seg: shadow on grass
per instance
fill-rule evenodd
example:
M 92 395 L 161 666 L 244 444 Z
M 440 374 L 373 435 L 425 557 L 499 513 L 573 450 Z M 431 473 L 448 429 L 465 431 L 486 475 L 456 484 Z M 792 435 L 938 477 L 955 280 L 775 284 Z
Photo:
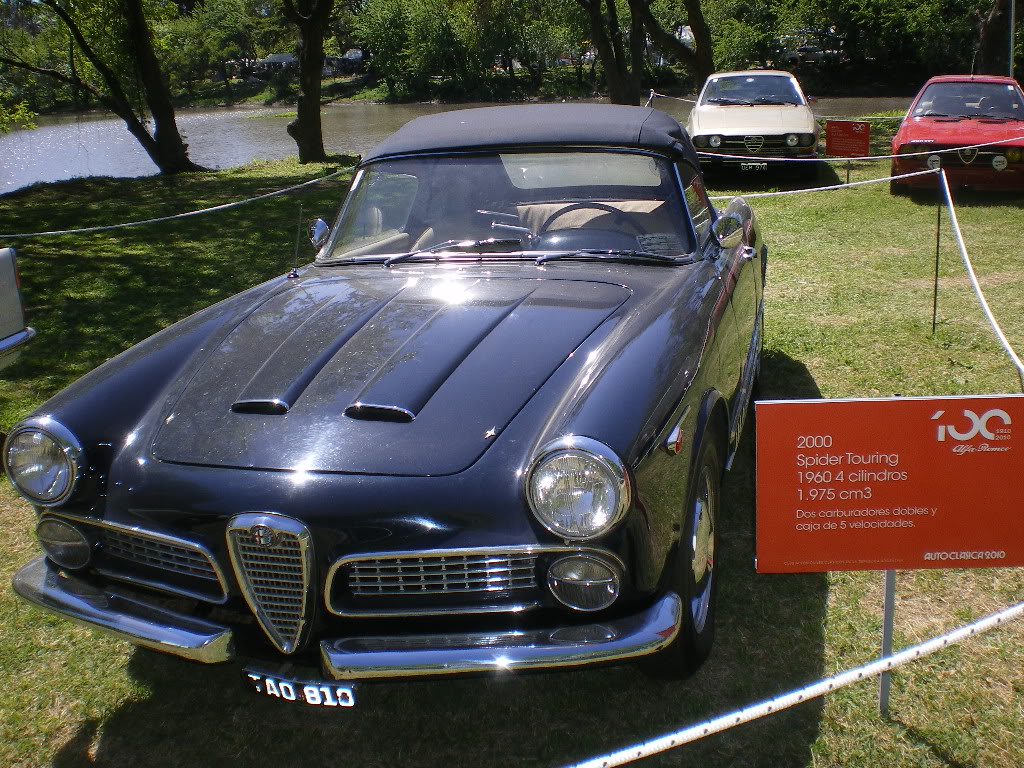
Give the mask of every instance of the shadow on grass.
M 53 760 L 54 768 L 87 766 L 151 766 L 272 765 L 276 767 L 340 764 L 362 766 L 559 766 L 585 759 L 706 720 L 818 679 L 823 675 L 823 628 L 827 589 L 824 574 L 758 576 L 754 571 L 754 430 L 747 429 L 725 486 L 719 560 L 721 567 L 717 640 L 712 657 L 694 677 L 678 683 L 651 680 L 634 665 L 523 675 L 361 683 L 357 688 L 357 707 L 351 710 L 315 710 L 255 696 L 245 689 L 237 665 L 204 667 L 139 649 L 132 656 L 128 671 L 150 694 L 143 700 L 125 704 L 102 724 L 97 742 L 94 722 L 84 723 Z M 818 730 L 821 702 L 813 701 L 649 759 L 644 765 L 687 765 L 786 766 L 807 764 Z M 769 352 L 762 369 L 764 397 L 820 397 L 806 367 L 782 354 Z

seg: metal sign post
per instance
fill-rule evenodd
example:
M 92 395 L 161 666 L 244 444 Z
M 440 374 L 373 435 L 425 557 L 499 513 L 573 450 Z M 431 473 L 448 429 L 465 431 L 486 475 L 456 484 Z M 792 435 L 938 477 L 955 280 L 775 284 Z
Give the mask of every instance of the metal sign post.
M 882 649 L 881 659 L 886 659 L 892 655 L 892 641 L 894 621 L 894 608 L 896 571 L 891 569 L 885 571 L 883 614 Z M 880 674 L 879 687 L 879 710 L 882 717 L 888 719 L 889 715 L 890 672 L 884 671 Z

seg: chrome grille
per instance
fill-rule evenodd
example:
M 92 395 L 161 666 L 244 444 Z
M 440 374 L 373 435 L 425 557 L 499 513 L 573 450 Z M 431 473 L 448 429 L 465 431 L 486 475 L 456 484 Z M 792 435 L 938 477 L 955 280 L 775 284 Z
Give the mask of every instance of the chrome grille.
M 99 537 L 104 553 L 109 556 L 172 572 L 217 582 L 218 576 L 209 557 L 202 551 L 178 544 L 164 541 L 139 534 L 112 530 L 103 530 Z
M 515 554 L 501 553 L 436 556 L 417 556 L 368 559 L 351 563 L 348 575 L 349 590 L 353 595 L 380 596 L 396 596 L 484 592 L 497 592 L 536 587 L 536 555 L 529 553 Z
M 93 536 L 97 544 L 94 569 L 105 576 L 149 588 L 214 603 L 224 603 L 227 599 L 227 588 L 223 573 L 207 548 L 197 541 L 170 534 L 140 529 L 136 526 L 62 512 L 58 517 L 71 521 Z
M 235 517 L 228 526 L 228 538 L 233 567 L 240 586 L 249 605 L 267 636 L 281 652 L 292 653 L 300 648 L 309 622 L 310 599 L 309 588 L 312 571 L 311 539 L 308 530 L 298 521 L 278 515 L 263 513 L 251 513 Z
M 786 146 L 784 136 L 746 136 L 744 137 L 723 137 L 721 146 L 718 151 L 729 154 L 747 155 L 784 156 L 792 153 L 793 149 Z M 763 139 L 763 143 L 759 143 L 755 139 Z

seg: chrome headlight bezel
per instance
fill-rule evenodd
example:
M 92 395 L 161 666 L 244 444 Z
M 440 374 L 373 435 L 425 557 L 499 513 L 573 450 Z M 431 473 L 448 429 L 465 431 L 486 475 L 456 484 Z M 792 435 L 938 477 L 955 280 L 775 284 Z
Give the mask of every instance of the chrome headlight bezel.
M 525 475 L 525 494 L 530 508 L 535 517 L 546 530 L 568 541 L 587 541 L 606 535 L 622 520 L 631 503 L 631 489 L 628 471 L 619 457 L 606 445 L 592 438 L 570 435 L 548 443 L 537 453 Z M 535 483 L 540 473 L 550 462 L 572 456 L 589 463 L 592 469 L 604 475 L 607 489 L 613 500 L 600 522 L 592 522 L 585 526 L 570 527 L 547 509 Z
M 34 505 L 49 508 L 60 506 L 72 496 L 79 482 L 82 472 L 84 452 L 80 443 L 73 433 L 59 422 L 47 416 L 31 418 L 15 426 L 6 439 L 3 449 L 3 462 L 8 477 L 16 491 L 24 498 Z M 65 465 L 60 469 L 63 479 L 59 491 L 42 496 L 32 492 L 19 482 L 12 458 L 18 447 L 17 443 L 29 433 L 37 434 L 53 443 L 60 461 Z

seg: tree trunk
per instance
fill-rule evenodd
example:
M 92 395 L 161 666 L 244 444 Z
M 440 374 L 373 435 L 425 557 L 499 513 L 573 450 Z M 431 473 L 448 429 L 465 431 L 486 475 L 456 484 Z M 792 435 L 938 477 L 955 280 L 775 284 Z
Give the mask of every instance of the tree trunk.
M 654 45 L 663 52 L 672 55 L 693 73 L 698 89 L 714 71 L 713 49 L 710 30 L 703 16 L 699 0 L 684 0 L 689 25 L 694 36 L 694 49 L 690 49 L 673 35 L 661 27 L 649 9 L 650 0 L 630 0 L 631 13 L 642 20 L 644 26 Z
M 283 11 L 286 18 L 297 26 L 299 31 L 297 47 L 300 91 L 297 101 L 297 118 L 286 126 L 288 134 L 297 142 L 300 163 L 323 161 L 327 159 L 323 144 L 320 109 L 321 77 L 324 58 L 324 37 L 333 7 L 334 0 L 284 0 Z
M 204 170 L 189 159 L 186 146 L 178 131 L 169 90 L 153 48 L 149 29 L 144 16 L 141 0 L 123 0 L 128 31 L 127 44 L 132 50 L 148 108 L 154 124 L 153 138 L 155 143 L 156 154 L 153 158 L 162 173 L 173 174 L 183 172 Z
M 975 19 L 978 27 L 979 45 L 973 72 L 980 74 L 990 74 L 1007 75 L 1009 71 L 1008 60 L 1009 48 L 1008 29 L 1010 0 L 996 0 L 987 14 L 982 15 L 980 11 L 975 11 Z M 1018 2 L 1016 21 L 1020 22 L 1020 3 Z
M 616 56 L 613 41 L 605 22 L 605 18 L 601 11 L 600 0 L 576 0 L 586 12 L 591 32 L 592 41 L 597 51 L 597 55 L 603 66 L 609 97 L 612 103 L 623 104 L 631 103 L 628 97 L 628 90 L 623 69 L 623 62 Z

